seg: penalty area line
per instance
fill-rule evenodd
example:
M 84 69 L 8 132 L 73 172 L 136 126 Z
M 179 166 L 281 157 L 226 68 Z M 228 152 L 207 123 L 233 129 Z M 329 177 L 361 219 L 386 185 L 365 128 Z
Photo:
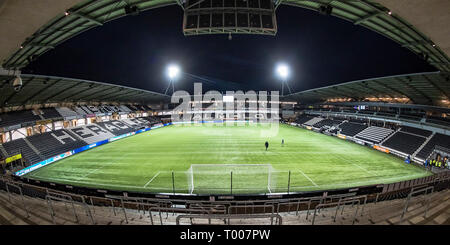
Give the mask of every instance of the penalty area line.
M 142 187 L 146 188 L 148 184 L 150 184 L 160 173 L 160 171 L 158 171 L 144 186 Z
M 299 172 L 306 178 L 315 186 L 318 187 L 318 185 L 310 178 L 302 171 L 299 169 Z

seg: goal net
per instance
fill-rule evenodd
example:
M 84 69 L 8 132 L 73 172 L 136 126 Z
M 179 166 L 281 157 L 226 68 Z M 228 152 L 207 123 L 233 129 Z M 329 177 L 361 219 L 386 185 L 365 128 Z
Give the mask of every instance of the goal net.
M 234 194 L 254 192 L 256 193 L 267 192 L 271 193 L 276 187 L 276 172 L 270 164 L 192 164 L 187 173 L 188 187 L 191 194 L 195 192 L 200 194 L 203 193 L 223 193 L 227 194 L 232 193 Z

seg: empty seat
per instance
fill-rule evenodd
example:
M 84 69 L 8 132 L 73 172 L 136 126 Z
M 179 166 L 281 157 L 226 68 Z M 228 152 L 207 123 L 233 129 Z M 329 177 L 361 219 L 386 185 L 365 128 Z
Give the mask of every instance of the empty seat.
M 42 113 L 41 115 L 46 119 L 53 119 L 60 118 L 63 116 L 54 108 L 43 108 L 41 109 Z
M 341 128 L 340 134 L 342 134 L 348 136 L 354 136 L 368 127 L 366 126 L 368 125 L 356 123 L 350 122 L 345 122 L 338 127 Z
M 417 128 L 405 126 L 402 126 L 402 128 L 400 130 L 404 132 L 408 132 L 414 134 L 426 137 L 429 137 L 432 133 L 431 131 Z
M 16 139 L 16 140 L 5 143 L 3 145 L 5 149 L 10 156 L 22 153 L 22 156 L 28 164 L 32 164 L 45 160 L 35 153 L 25 141 L 24 139 Z
M 450 148 L 450 136 L 437 133 L 427 142 L 427 143 L 420 151 L 416 156 L 417 157 L 424 160 L 429 157 L 433 150 L 434 150 L 435 146 L 439 146 L 447 148 Z
M 61 129 L 56 131 L 39 134 L 28 137 L 28 139 L 33 146 L 38 149 L 42 156 L 46 159 L 53 157 L 58 155 L 81 147 L 88 144 L 85 142 L 81 141 L 68 131 Z
M 0 127 L 4 127 L 16 125 L 24 123 L 38 121 L 42 119 L 32 111 L 31 110 L 27 110 L 25 111 L 20 111 L 10 112 L 3 114 L 0 115 Z
M 391 129 L 380 127 L 372 126 L 365 129 L 356 135 L 355 137 L 364 140 L 374 143 L 379 143 L 392 133 L 394 131 Z
M 424 137 L 411 134 L 402 132 L 397 132 L 382 144 L 382 145 L 390 148 L 404 153 L 410 155 L 412 154 L 425 142 L 426 138 Z
M 304 124 L 308 126 L 312 126 L 317 123 L 325 119 L 321 118 L 322 117 L 315 117 L 306 122 Z
M 129 133 L 135 131 L 135 129 L 126 124 L 121 121 L 110 121 L 106 122 L 100 122 L 96 124 L 110 132 L 116 136 L 117 136 Z
M 313 125 L 313 127 L 319 128 L 326 127 L 331 127 L 339 125 L 342 121 L 337 119 L 324 119 Z
M 62 117 L 75 117 L 79 115 L 78 113 L 74 111 L 67 107 L 59 107 L 55 108 Z
M 74 128 L 70 129 L 70 132 L 74 133 L 76 136 L 80 138 L 84 141 L 89 144 L 91 144 L 105 140 L 113 137 L 116 136 L 109 131 L 101 127 L 96 124 L 90 124 L 88 125 L 81 126 Z

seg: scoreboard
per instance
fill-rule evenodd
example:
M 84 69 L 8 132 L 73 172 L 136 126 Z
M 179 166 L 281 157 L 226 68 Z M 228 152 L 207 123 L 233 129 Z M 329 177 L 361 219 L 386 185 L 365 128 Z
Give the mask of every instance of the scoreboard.
M 183 5 L 184 9 L 183 28 L 184 35 L 217 34 L 253 34 L 276 35 L 277 31 L 277 27 L 275 11 L 275 6 L 273 0 L 186 0 Z

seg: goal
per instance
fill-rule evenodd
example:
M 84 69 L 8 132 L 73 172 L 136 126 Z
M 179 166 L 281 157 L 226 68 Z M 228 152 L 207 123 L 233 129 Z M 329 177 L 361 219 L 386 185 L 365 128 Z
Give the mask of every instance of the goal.
M 200 194 L 203 193 L 221 193 L 225 194 L 245 192 L 246 193 L 254 191 L 255 193 L 266 192 L 272 193 L 276 186 L 276 173 L 271 164 L 192 164 L 187 173 L 188 187 L 191 194 L 195 192 Z

